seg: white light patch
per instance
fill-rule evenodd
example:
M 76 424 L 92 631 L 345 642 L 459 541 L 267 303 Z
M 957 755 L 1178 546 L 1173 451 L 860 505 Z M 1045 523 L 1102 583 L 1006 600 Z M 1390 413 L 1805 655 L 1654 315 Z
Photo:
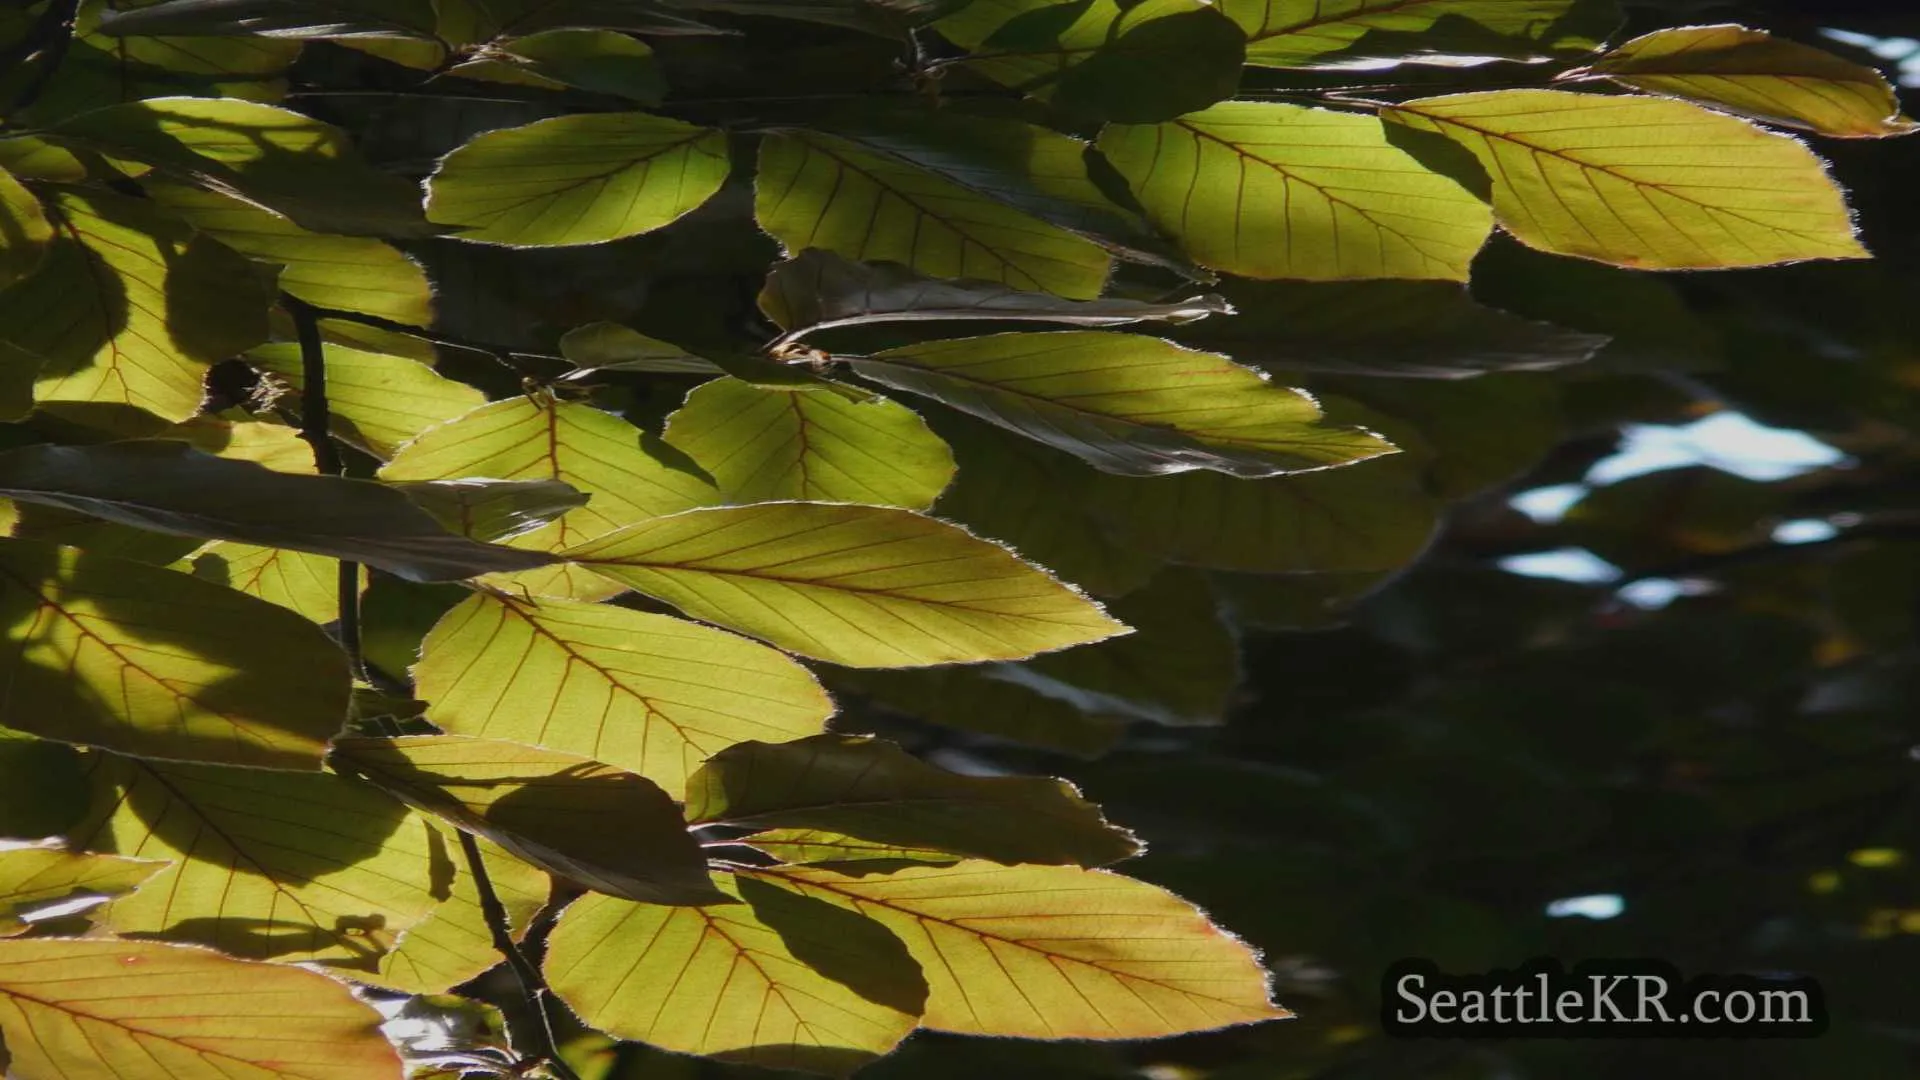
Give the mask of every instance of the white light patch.
M 1585 484 L 1569 483 L 1531 489 L 1514 495 L 1508 504 L 1538 524 L 1553 524 L 1562 520 L 1568 511 L 1583 498 L 1590 490 Z
M 1615 593 L 1621 600 L 1635 607 L 1645 610 L 1656 610 L 1664 607 L 1681 597 L 1705 595 L 1714 591 L 1714 583 L 1697 579 L 1645 578 L 1623 586 Z
M 1559 899 L 1551 902 L 1545 907 L 1548 917 L 1561 918 L 1577 916 L 1597 920 L 1613 919 L 1623 913 L 1625 905 L 1622 897 L 1617 894 L 1594 894 Z
M 1671 426 L 1630 424 L 1623 427 L 1625 442 L 1620 451 L 1594 464 L 1584 479 L 1588 484 L 1603 485 L 1665 469 L 1703 465 L 1754 481 L 1776 481 L 1849 461 L 1845 454 L 1798 430 L 1766 427 L 1736 412 L 1723 411 L 1686 425 Z
M 1621 570 L 1585 549 L 1569 547 L 1548 551 L 1509 556 L 1498 561 L 1499 567 L 1508 572 L 1522 576 L 1560 580 L 1580 584 L 1602 584 L 1616 580 L 1623 574 Z
M 1797 519 L 1780 522 L 1772 531 L 1771 538 L 1777 544 L 1788 545 L 1814 543 L 1830 540 L 1839 535 L 1839 530 L 1832 522 L 1822 519 Z

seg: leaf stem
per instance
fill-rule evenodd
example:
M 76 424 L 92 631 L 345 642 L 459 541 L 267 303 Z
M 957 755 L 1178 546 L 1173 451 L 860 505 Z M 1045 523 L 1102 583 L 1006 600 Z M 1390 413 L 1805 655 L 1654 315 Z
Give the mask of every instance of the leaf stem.
M 283 292 L 279 301 L 295 324 L 302 361 L 302 378 L 300 435 L 312 449 L 316 470 L 323 475 L 344 476 L 346 468 L 330 435 L 330 405 L 328 401 L 324 343 L 319 332 L 317 309 Z M 361 569 L 357 561 L 337 560 L 338 640 L 347 656 L 353 677 L 362 683 L 370 681 L 364 665 L 359 606 Z
M 506 910 L 493 887 L 477 843 L 471 834 L 463 830 L 456 830 L 469 872 L 473 879 L 484 919 L 490 931 L 495 949 L 503 955 L 517 980 L 528 1012 L 532 1019 L 533 1051 L 545 1060 L 550 1071 L 561 1080 L 581 1080 L 559 1055 L 547 1003 L 549 990 L 541 973 L 514 942 Z

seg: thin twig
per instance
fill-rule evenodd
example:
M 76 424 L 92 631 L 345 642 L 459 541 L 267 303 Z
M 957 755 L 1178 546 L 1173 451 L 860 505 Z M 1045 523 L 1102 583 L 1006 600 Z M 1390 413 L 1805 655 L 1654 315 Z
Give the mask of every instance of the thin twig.
M 280 302 L 295 324 L 302 360 L 302 376 L 300 436 L 310 445 L 318 473 L 338 477 L 345 474 L 345 467 L 331 436 L 324 344 L 319 331 L 317 309 L 283 292 Z M 363 683 L 368 681 L 364 665 L 359 613 L 361 567 L 356 561 L 337 560 L 338 636 L 342 650 L 346 653 L 353 676 Z
M 519 374 L 526 374 L 526 370 L 511 359 L 516 356 L 544 360 L 565 360 L 560 356 L 502 347 L 361 312 L 309 306 L 309 310 L 318 318 L 350 322 L 390 332 L 416 337 L 438 346 L 482 354 Z
M 581 1080 L 559 1055 L 547 1002 L 549 991 L 542 974 L 520 949 L 513 939 L 507 913 L 494 889 L 484 865 L 482 854 L 473 836 L 464 830 L 457 830 L 459 841 L 478 896 L 483 916 L 491 934 L 494 947 L 503 955 L 517 980 L 527 1009 L 533 1020 L 532 1035 L 533 1051 L 545 1060 L 550 1071 L 561 1080 Z

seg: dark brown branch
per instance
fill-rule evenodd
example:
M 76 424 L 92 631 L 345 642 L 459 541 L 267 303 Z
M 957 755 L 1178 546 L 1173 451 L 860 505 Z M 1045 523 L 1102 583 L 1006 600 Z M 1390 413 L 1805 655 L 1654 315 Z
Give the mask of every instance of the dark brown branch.
M 300 435 L 311 447 L 317 471 L 323 475 L 344 476 L 345 466 L 331 436 L 324 344 L 319 331 L 317 309 L 283 292 L 280 302 L 295 324 L 302 360 L 302 375 Z M 364 666 L 359 607 L 361 568 L 357 561 L 339 560 L 337 564 L 338 640 L 347 655 L 353 675 L 362 682 L 368 681 Z
M 550 1071 L 561 1080 L 581 1080 L 559 1055 L 547 1003 L 550 992 L 541 973 L 513 939 L 507 913 L 492 885 L 477 843 L 471 834 L 458 829 L 458 837 L 469 872 L 473 878 L 483 916 L 491 934 L 494 947 L 506 960 L 518 983 L 531 1021 L 532 1050 L 545 1060 Z

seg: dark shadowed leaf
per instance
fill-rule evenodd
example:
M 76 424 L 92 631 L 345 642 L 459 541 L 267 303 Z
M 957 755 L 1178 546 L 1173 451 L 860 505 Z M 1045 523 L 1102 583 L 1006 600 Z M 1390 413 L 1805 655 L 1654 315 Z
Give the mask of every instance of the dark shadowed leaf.
M 391 484 L 442 524 L 448 531 L 480 541 L 501 541 L 544 526 L 567 512 L 587 504 L 590 496 L 558 480 L 440 480 L 397 482 Z
M 1457 65 L 1465 58 L 1544 59 L 1591 50 L 1616 28 L 1621 17 L 1612 0 L 1220 0 L 1220 9 L 1246 32 L 1248 63 L 1283 68 L 1372 68 L 1396 61 Z
M 1156 123 L 1206 108 L 1233 95 L 1238 86 L 1247 43 L 1237 27 L 1212 7 L 1172 14 L 1140 23 L 1066 69 L 1051 87 L 1050 103 L 1069 114 L 1118 123 Z
M 100 21 L 100 32 L 115 35 L 185 35 L 264 34 L 299 38 L 397 34 L 430 37 L 436 24 L 432 0 L 164 0 L 154 5 L 106 13 Z
M 31 273 L 43 258 L 54 236 L 54 230 L 37 198 L 11 173 L 0 168 L 0 288 L 4 288 Z
M 602 322 L 578 327 L 563 335 L 559 344 L 563 356 L 582 370 L 578 374 L 606 370 L 682 374 L 719 374 L 721 370 L 717 365 L 682 348 L 639 333 L 619 324 Z
M 831 683 L 836 692 L 849 691 L 865 695 L 887 710 L 951 728 L 1085 758 L 1095 758 L 1111 749 L 1125 730 L 1124 720 L 1111 715 L 1085 712 L 1077 706 L 1022 685 L 993 677 L 1003 665 L 986 665 L 975 667 L 952 666 L 907 670 L 848 671 L 836 673 Z

